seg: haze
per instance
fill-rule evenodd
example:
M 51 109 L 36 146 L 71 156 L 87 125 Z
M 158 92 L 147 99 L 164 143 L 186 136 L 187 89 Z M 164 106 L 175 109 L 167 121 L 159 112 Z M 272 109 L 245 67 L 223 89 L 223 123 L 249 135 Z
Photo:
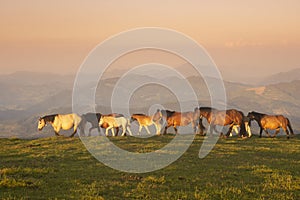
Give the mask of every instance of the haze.
M 150 1 L 139 0 L 123 1 L 80 1 L 76 0 L 54 1 L 36 1 L 32 0 L 24 1 L 9 0 L 11 1 L 0 1 L 0 69 L 1 74 L 19 71 L 33 71 L 50 72 L 66 74 L 75 74 L 84 59 L 95 46 L 110 36 L 133 28 L 151 26 L 174 29 L 191 37 L 205 47 L 223 74 L 227 79 L 238 80 L 248 77 L 260 77 L 300 67 L 300 11 L 300 1 L 296 0 L 258 1 L 259 0 L 245 1 L 232 0 L 224 1 L 200 1 L 196 0 L 180 1 L 167 0 L 163 1 L 154 0 Z

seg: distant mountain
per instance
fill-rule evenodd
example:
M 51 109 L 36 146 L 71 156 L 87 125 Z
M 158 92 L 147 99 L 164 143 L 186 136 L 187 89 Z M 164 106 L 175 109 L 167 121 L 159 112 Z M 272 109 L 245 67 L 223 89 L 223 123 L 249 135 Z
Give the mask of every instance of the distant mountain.
M 66 76 L 42 73 L 19 72 L 8 76 L 0 75 L 0 90 L 1 94 L 0 103 L 0 137 L 14 136 L 19 137 L 35 137 L 41 135 L 36 129 L 38 116 L 54 113 L 67 113 L 72 112 L 72 93 L 74 76 Z M 295 129 L 300 130 L 300 80 L 295 80 L 291 82 L 285 82 L 260 86 L 256 86 L 225 81 L 224 83 L 226 90 L 228 108 L 236 108 L 246 113 L 253 110 L 270 114 L 284 114 L 290 118 Z M 178 77 L 168 76 L 162 80 L 160 76 L 156 78 L 145 75 L 131 74 L 124 82 L 118 85 L 120 92 L 118 97 L 119 103 L 124 100 L 123 92 L 128 92 L 131 86 L 142 80 L 156 82 L 163 81 L 168 83 L 182 94 L 188 97 L 184 99 L 183 105 L 189 110 L 193 110 L 196 105 L 190 101 L 188 91 L 182 86 L 187 80 L 194 90 L 198 100 L 198 105 L 205 106 L 210 106 L 210 95 L 205 82 L 200 76 L 190 76 L 185 80 Z M 138 86 L 131 97 L 129 104 L 131 113 L 147 113 L 152 105 L 157 104 L 161 105 L 168 109 L 175 110 L 180 109 L 175 94 L 166 87 L 153 84 L 153 85 Z M 95 97 L 95 102 L 96 110 L 103 113 L 107 113 L 111 112 L 110 106 L 112 93 L 116 88 L 115 84 L 119 81 L 118 77 L 104 79 L 100 81 L 97 87 Z M 81 87 L 86 91 L 95 85 L 91 83 Z M 47 127 L 46 133 L 51 135 L 51 129 Z M 119 110 L 122 112 L 122 105 L 117 104 Z M 213 85 L 215 79 L 209 78 Z
M 276 83 L 289 82 L 293 81 L 294 80 L 300 80 L 300 68 L 295 68 L 297 69 L 289 70 L 291 71 L 277 73 L 273 75 L 266 77 L 262 80 L 260 82 L 261 85 L 267 85 Z
M 0 102 L 0 110 L 24 110 L 34 105 L 47 99 L 63 90 L 70 89 L 73 87 L 74 76 L 68 75 L 61 75 L 46 73 L 29 72 L 23 71 L 25 72 L 17 72 L 12 74 L 6 75 L 0 75 L 0 91 L 1 95 Z

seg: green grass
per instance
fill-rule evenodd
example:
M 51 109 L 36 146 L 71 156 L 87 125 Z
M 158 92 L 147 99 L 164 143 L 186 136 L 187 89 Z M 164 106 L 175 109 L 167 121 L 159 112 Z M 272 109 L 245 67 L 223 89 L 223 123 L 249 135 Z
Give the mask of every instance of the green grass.
M 73 138 L 55 137 L 32 140 L 8 139 L 0 139 L 0 199 L 300 199 L 300 135 L 288 140 L 284 137 L 272 138 L 263 138 L 253 137 L 247 140 L 241 140 L 236 138 L 220 139 L 210 154 L 202 160 L 198 158 L 199 150 L 204 138 L 197 135 L 194 142 L 185 154 L 174 163 L 163 169 L 151 173 L 137 174 L 121 172 L 107 167 L 92 157 L 84 147 L 79 138 Z M 128 137 L 111 138 L 112 141 L 120 147 L 135 152 L 149 152 L 164 146 L 174 137 L 170 135 L 157 136 L 147 139 Z

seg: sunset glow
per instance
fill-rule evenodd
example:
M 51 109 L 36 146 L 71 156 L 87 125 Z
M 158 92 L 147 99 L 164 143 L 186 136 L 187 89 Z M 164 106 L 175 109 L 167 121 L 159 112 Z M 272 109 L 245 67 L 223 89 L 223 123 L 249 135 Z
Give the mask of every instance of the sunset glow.
M 1 73 L 9 73 L 20 70 L 49 71 L 49 68 L 59 70 L 63 73 L 75 73 L 86 56 L 98 43 L 115 34 L 133 28 L 150 26 L 174 29 L 191 37 L 206 48 L 225 76 L 242 68 L 250 76 L 256 76 L 256 70 L 262 70 L 259 75 L 266 75 L 299 67 L 300 59 L 299 55 L 300 49 L 300 2 L 296 0 L 260 1 L 237 1 L 233 0 L 227 1 L 160 1 L 92 1 L 88 2 L 80 1 L 1 1 L 0 12 L 0 23 L 1 27 L 0 36 L 0 61 Z

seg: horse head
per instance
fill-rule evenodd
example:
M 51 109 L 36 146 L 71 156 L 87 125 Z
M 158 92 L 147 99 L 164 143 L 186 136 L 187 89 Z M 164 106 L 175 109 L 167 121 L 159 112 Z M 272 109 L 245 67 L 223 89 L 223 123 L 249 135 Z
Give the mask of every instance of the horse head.
M 45 118 L 40 117 L 38 123 L 38 129 L 39 131 L 43 129 L 43 127 L 47 126 L 46 125 L 46 123 L 44 119 Z
M 253 112 L 249 112 L 247 115 L 247 119 L 248 117 L 250 122 L 251 121 L 255 119 L 256 117 L 255 112 L 251 111 Z
M 104 122 L 103 116 L 101 116 L 99 122 L 99 126 L 102 126 Z
M 156 113 L 153 115 L 152 120 L 156 122 L 162 119 L 163 116 L 161 111 L 159 110 L 161 109 L 157 109 Z

